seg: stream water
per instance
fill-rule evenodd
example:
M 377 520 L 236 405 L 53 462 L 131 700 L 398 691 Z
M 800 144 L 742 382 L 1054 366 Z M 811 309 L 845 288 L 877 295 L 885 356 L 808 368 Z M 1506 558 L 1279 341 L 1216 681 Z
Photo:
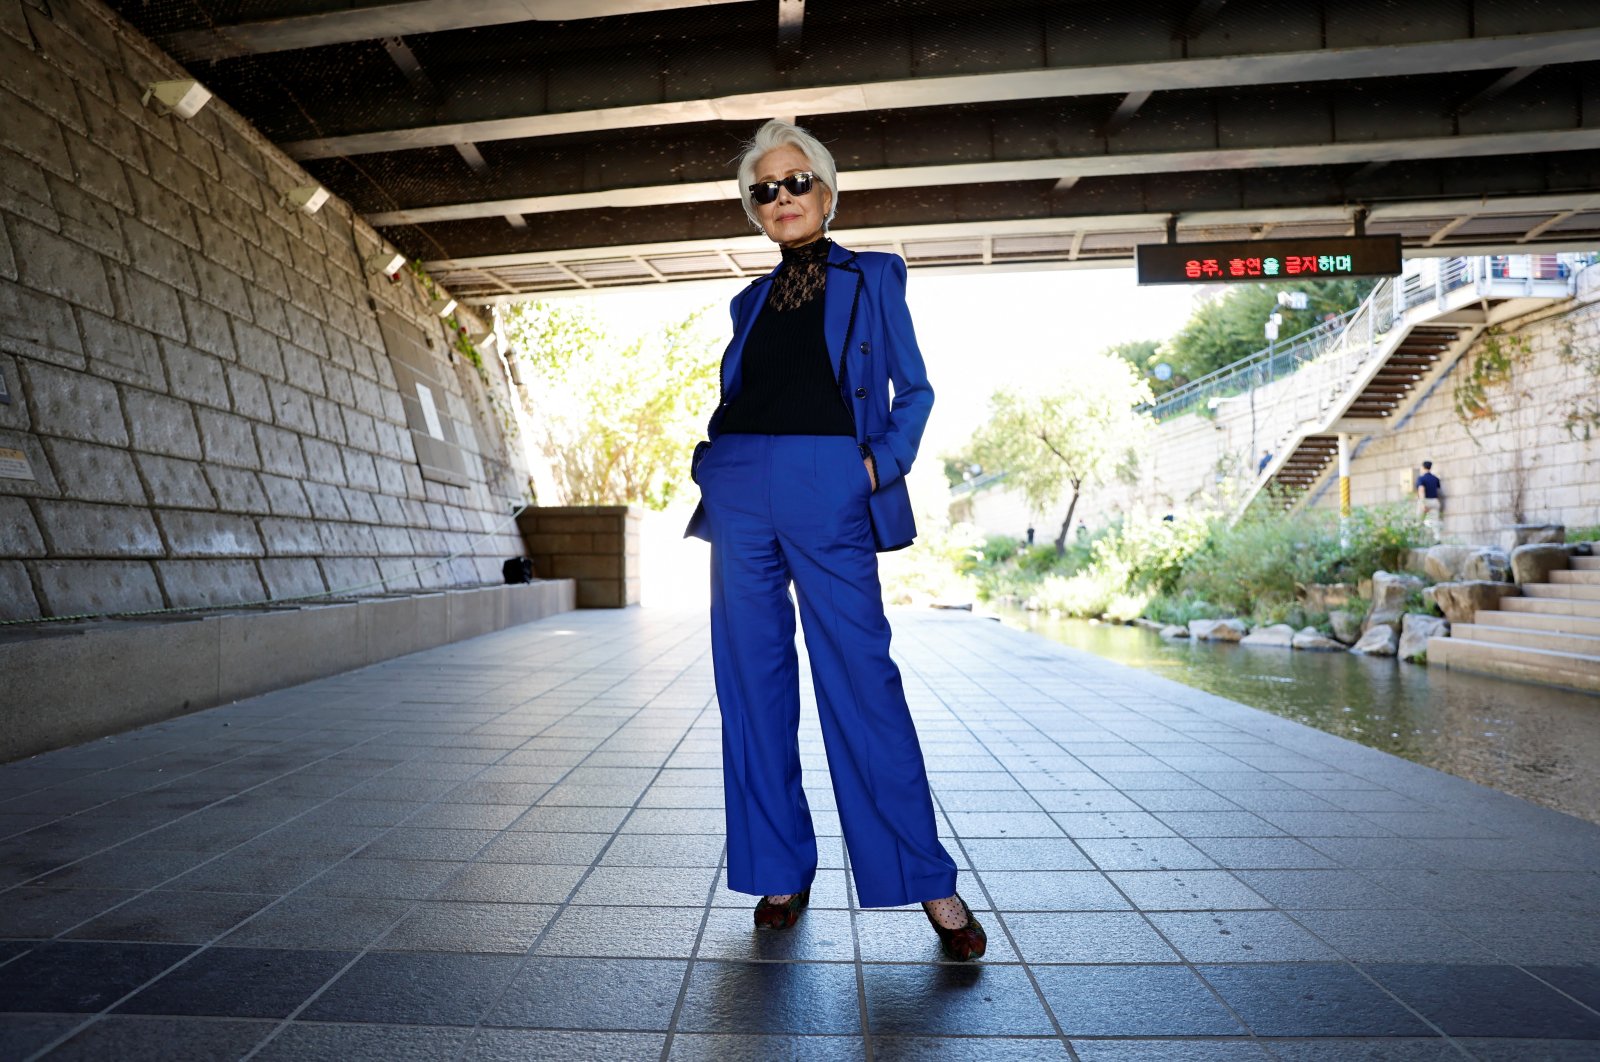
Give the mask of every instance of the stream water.
M 1600 696 L 1345 653 L 1305 652 L 1183 640 L 1167 641 L 1143 628 L 1065 619 L 1018 610 L 996 609 L 1003 621 L 1126 665 L 1152 670 L 1174 680 L 1300 722 L 1594 822 L 1600 822 Z

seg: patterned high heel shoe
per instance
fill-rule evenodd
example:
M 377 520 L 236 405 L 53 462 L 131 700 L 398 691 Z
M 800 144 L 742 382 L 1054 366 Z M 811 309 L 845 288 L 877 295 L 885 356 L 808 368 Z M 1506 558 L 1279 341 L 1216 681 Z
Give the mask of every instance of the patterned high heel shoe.
M 794 925 L 802 911 L 809 903 L 810 887 L 793 895 L 785 903 L 771 903 L 764 895 L 753 911 L 756 928 L 775 929 L 787 929 Z
M 942 926 L 927 907 L 922 908 L 939 937 L 942 950 L 947 957 L 956 961 L 966 961 L 983 956 L 986 950 L 986 932 L 959 894 L 955 894 L 955 898 L 960 904 L 966 916 L 966 923 L 954 929 Z

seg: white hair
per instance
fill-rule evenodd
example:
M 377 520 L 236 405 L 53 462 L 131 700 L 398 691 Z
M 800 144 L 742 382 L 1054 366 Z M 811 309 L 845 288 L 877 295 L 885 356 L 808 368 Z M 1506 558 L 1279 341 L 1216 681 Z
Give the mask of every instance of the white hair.
M 826 147 L 806 130 L 782 119 L 771 119 L 762 125 L 744 148 L 738 162 L 737 182 L 741 203 L 748 218 L 758 230 L 761 226 L 747 188 L 755 181 L 755 169 L 761 158 L 773 149 L 786 145 L 796 147 L 806 158 L 812 171 L 831 194 L 830 206 L 823 223 L 825 229 L 836 213 L 838 204 L 837 173 L 835 161 Z

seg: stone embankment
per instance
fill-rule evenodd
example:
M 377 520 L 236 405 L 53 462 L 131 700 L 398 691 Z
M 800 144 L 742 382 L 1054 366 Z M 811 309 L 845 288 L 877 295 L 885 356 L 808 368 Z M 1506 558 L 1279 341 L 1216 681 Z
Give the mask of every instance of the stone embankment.
M 1345 651 L 1482 671 L 1600 691 L 1600 559 L 1592 542 L 1565 543 L 1565 529 L 1558 525 L 1521 525 L 1508 529 L 1501 545 L 1439 545 L 1407 553 L 1403 572 L 1378 571 L 1358 585 L 1320 584 L 1300 587 L 1301 606 L 1306 613 L 1327 615 L 1326 630 L 1280 623 L 1253 627 L 1240 618 L 1202 619 L 1161 628 L 1161 636 L 1306 651 Z

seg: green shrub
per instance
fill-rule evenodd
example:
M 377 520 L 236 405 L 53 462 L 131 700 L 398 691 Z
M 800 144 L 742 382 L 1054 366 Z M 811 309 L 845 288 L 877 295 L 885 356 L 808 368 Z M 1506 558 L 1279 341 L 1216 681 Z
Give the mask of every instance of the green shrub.
M 1600 541 L 1600 525 L 1592 525 L 1574 528 L 1568 528 L 1566 532 L 1566 540 L 1570 542 L 1591 541 Z

